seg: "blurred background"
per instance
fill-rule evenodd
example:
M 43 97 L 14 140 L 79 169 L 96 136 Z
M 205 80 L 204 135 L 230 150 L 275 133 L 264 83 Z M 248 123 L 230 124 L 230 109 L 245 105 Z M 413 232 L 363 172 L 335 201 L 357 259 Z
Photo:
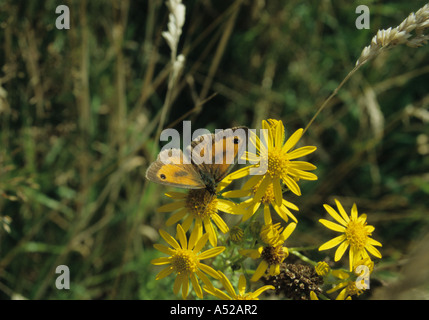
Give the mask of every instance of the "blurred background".
M 154 280 L 160 269 L 151 265 L 150 260 L 161 255 L 153 249 L 153 243 L 162 242 L 157 233 L 170 214 L 156 213 L 156 208 L 168 201 L 163 193 L 171 189 L 145 181 L 145 170 L 162 146 L 156 136 L 168 85 L 170 69 L 170 50 L 160 33 L 167 30 L 168 9 L 162 0 L 72 1 L 24 1 L 0 0 L 0 299 L 173 299 L 172 279 Z M 192 120 L 192 128 L 226 128 L 238 125 L 259 128 L 262 119 L 273 118 L 283 120 L 288 134 L 306 126 L 319 107 L 353 67 L 361 52 L 378 30 L 396 26 L 428 1 L 370 1 L 324 0 L 320 1 L 208 0 L 185 1 L 186 19 L 178 50 L 186 58 L 183 71 L 171 95 L 171 108 L 162 127 L 182 130 L 182 120 Z M 368 213 L 368 223 L 375 226 L 374 238 L 383 243 L 381 259 L 374 273 L 374 297 L 429 299 L 428 243 L 429 167 L 429 45 L 417 49 L 400 46 L 383 54 L 364 66 L 350 79 L 309 128 L 301 142 L 319 148 L 308 160 L 317 166 L 318 181 L 301 182 L 302 197 L 290 195 L 288 199 L 299 206 L 298 225 L 287 246 L 318 246 L 334 236 L 316 221 L 327 214 L 321 205 L 339 199 L 348 212 L 355 201 L 360 213 Z M 357 4 L 366 4 L 370 9 L 370 30 L 358 30 L 355 26 Z M 55 26 L 57 5 L 66 4 L 70 10 L 70 30 L 58 30 Z M 70 290 L 58 290 L 55 286 L 57 265 L 67 265 L 70 270 Z M 325 253 L 305 252 L 314 259 L 334 258 L 334 250 Z

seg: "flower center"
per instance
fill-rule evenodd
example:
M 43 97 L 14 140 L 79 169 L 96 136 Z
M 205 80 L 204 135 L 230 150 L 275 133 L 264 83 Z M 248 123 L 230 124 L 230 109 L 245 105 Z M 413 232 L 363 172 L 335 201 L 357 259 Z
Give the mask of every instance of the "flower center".
M 356 248 L 361 249 L 365 247 L 368 237 L 369 233 L 365 230 L 365 224 L 362 224 L 358 222 L 354 221 L 351 220 L 348 224 L 345 234 L 350 244 Z
M 197 269 L 197 259 L 193 251 L 180 249 L 176 249 L 176 253 L 172 256 L 172 265 L 175 271 L 180 274 L 183 273 L 192 273 L 196 271 Z
M 272 246 L 268 246 L 264 247 L 261 253 L 261 257 L 270 265 L 280 264 L 287 256 L 287 252 L 284 251 L 282 245 L 274 247 Z
M 189 191 L 186 200 L 186 208 L 195 216 L 193 217 L 198 217 L 202 219 L 206 217 L 210 217 L 213 214 L 217 213 L 217 201 L 218 203 L 217 197 L 205 189 L 193 189 Z
M 289 162 L 287 155 L 287 154 L 283 153 L 280 148 L 274 148 L 268 151 L 268 167 L 267 171 L 273 179 L 273 177 L 281 177 L 286 174 L 287 174 L 290 160 Z

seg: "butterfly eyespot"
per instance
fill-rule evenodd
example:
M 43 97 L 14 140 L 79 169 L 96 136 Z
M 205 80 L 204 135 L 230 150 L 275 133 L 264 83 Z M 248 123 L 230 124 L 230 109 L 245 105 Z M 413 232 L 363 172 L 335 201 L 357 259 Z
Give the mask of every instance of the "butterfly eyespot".
M 240 139 L 236 137 L 235 137 L 233 141 L 235 143 L 233 144 L 238 144 L 240 141 Z
M 160 178 L 164 180 L 165 178 L 166 180 L 166 177 L 163 173 L 162 175 L 161 173 Z

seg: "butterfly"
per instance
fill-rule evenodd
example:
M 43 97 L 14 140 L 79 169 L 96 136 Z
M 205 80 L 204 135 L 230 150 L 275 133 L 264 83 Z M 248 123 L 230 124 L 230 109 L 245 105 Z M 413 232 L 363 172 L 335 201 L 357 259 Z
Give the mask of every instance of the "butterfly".
M 153 182 L 165 185 L 189 189 L 207 189 L 211 194 L 215 194 L 218 183 L 225 178 L 231 169 L 241 156 L 245 150 L 247 144 L 248 132 L 248 128 L 244 127 L 236 127 L 228 129 L 222 130 L 215 133 L 201 135 L 194 139 L 184 152 L 179 149 L 174 148 L 162 150 L 155 161 L 149 166 L 146 172 L 146 178 Z

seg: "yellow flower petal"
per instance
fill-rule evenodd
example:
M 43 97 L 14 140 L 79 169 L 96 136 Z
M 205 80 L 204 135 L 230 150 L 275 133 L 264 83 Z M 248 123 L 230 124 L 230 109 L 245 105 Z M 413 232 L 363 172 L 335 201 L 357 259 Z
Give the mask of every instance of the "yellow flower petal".
M 250 194 L 249 190 L 241 189 L 243 190 L 237 190 L 227 191 L 223 193 L 222 194 L 223 197 L 232 198 L 238 198 L 250 196 Z M 220 200 L 219 198 L 218 200 Z
M 238 286 L 238 290 L 240 295 L 244 295 L 245 294 L 246 286 L 246 279 L 244 275 L 242 273 L 239 278 Z
M 210 280 L 202 271 L 198 270 L 197 269 L 196 274 L 198 277 L 198 278 L 202 280 L 206 287 L 210 289 L 210 290 L 214 290 L 214 287 Z M 219 276 L 217 273 L 217 278 L 215 279 L 219 278 Z M 199 265 L 204 265 L 202 264 L 201 264 Z
M 349 267 L 350 273 L 353 269 L 353 266 L 355 261 L 356 261 L 360 258 L 360 254 L 359 250 L 357 250 L 352 246 L 350 246 L 349 255 Z
M 219 247 L 212 248 L 205 251 L 198 255 L 198 257 L 201 261 L 202 260 L 214 257 L 218 255 L 225 250 L 225 247 L 223 246 L 217 246 Z
M 289 237 L 295 229 L 297 225 L 297 224 L 292 222 L 290 223 L 289 223 L 287 227 L 286 227 L 282 233 L 282 237 L 283 236 L 285 240 L 289 238 Z
M 167 257 L 159 257 L 161 258 L 156 258 L 152 260 L 151 259 L 151 264 L 156 265 L 163 265 L 170 264 L 171 262 L 171 258 Z
M 288 152 L 288 156 L 289 160 L 291 160 L 305 156 L 317 150 L 317 147 L 313 146 L 306 146 L 297 149 L 289 153 Z
M 326 204 L 323 205 L 323 206 L 328 213 L 333 218 L 342 225 L 346 227 L 347 227 L 347 222 L 330 206 Z
M 284 153 L 286 153 L 296 145 L 301 137 L 302 137 L 303 131 L 302 127 L 301 129 L 296 130 L 288 139 L 284 145 L 283 144 L 282 151 Z
M 154 248 L 168 255 L 170 255 L 174 254 L 175 251 L 172 249 L 164 245 L 160 244 L 153 244 Z
M 223 273 L 219 271 L 220 272 L 218 272 L 221 278 L 220 277 L 223 286 L 227 292 L 230 296 L 235 298 L 236 296 L 235 290 L 234 289 L 231 283 L 228 279 Z
M 378 258 L 382 258 L 382 256 L 379 250 L 377 249 L 373 246 L 369 244 L 368 243 L 365 247 L 365 249 L 366 249 L 373 255 Z
M 178 201 L 170 203 L 169 203 L 162 206 L 157 209 L 157 212 L 169 212 L 174 211 L 185 206 L 186 202 L 187 201 Z
M 174 270 L 172 266 L 170 266 L 165 268 L 156 275 L 155 280 L 159 280 L 165 277 L 166 277 L 171 274 Z
M 194 250 L 194 252 L 200 252 L 202 249 L 206 244 L 209 237 L 209 236 L 207 233 L 199 237 L 199 239 L 197 240 L 190 241 L 189 246 L 190 248 L 194 247 L 192 246 L 195 241 L 197 241 Z M 196 239 L 197 239 L 197 235 L 193 237 Z M 193 233 L 196 232 L 196 234 L 198 233 L 194 230 Z M 192 239 L 192 235 L 191 233 L 191 237 Z
M 193 287 L 198 298 L 199 297 L 201 300 L 203 297 L 203 293 L 200 285 L 199 284 L 197 279 L 195 273 L 193 273 L 190 275 L 190 279 Z
M 347 294 L 347 290 L 345 289 L 344 288 L 336 298 L 335 300 L 346 300 Z
M 264 221 L 265 225 L 268 225 L 272 223 L 272 221 L 269 205 L 265 204 L 267 205 L 264 205 Z
M 206 217 L 203 221 L 205 231 L 208 233 L 209 237 L 209 241 L 212 246 L 215 247 L 217 246 L 217 238 L 216 233 L 209 217 Z
M 177 294 L 182 286 L 183 281 L 186 276 L 182 274 L 178 274 L 176 277 L 176 278 L 173 285 L 173 293 L 176 294 Z
M 260 258 L 261 252 L 259 250 L 255 249 L 241 249 L 243 250 L 239 250 L 239 252 L 240 254 L 253 259 L 257 259 Z
M 202 288 L 208 293 L 222 300 L 232 300 L 232 298 L 223 292 L 218 289 L 214 288 L 212 290 L 206 287 Z
M 249 218 L 253 216 L 253 215 L 259 208 L 261 204 L 261 202 L 259 202 L 251 201 L 252 205 L 245 210 L 241 210 L 241 214 L 243 214 L 242 220 L 243 222 L 248 220 Z
M 290 166 L 293 168 L 307 171 L 311 171 L 316 169 L 318 168 L 314 165 L 308 162 L 304 161 L 294 161 L 292 162 L 291 162 Z
M 187 197 L 187 193 L 179 192 L 167 192 L 169 193 L 165 193 L 165 194 L 167 197 L 179 200 L 180 199 L 185 199 Z
M 245 159 L 251 163 L 252 164 L 258 164 L 260 161 L 260 157 L 255 154 L 251 152 L 247 152 L 246 150 L 245 155 Z
M 319 219 L 319 222 L 325 226 L 326 227 L 332 230 L 339 232 L 345 232 L 346 228 L 343 226 L 328 220 L 324 219 Z
M 292 218 L 292 220 L 296 223 L 298 222 L 297 218 L 293 215 L 291 211 L 286 208 L 283 204 L 280 206 L 273 204 L 273 207 L 280 217 L 286 222 L 288 221 L 288 217 Z
M 319 300 L 315 292 L 314 291 L 310 291 L 310 300 Z
M 182 227 L 186 233 L 189 230 L 192 223 L 194 219 L 194 216 L 190 214 L 191 215 L 188 215 L 182 223 Z M 198 220 L 202 220 L 200 219 L 196 219 L 195 218 L 196 224 Z M 194 227 L 195 229 L 195 226 Z
M 346 286 L 347 286 L 348 283 L 346 282 L 342 282 L 331 289 L 326 291 L 326 292 L 330 294 L 331 293 L 343 288 Z
M 274 146 L 277 147 L 281 147 L 283 144 L 285 136 L 284 126 L 282 122 L 280 121 L 279 120 L 276 124 L 275 129 Z
M 298 170 L 291 167 L 290 169 L 289 167 L 289 174 L 299 178 L 300 179 L 304 180 L 313 181 L 318 180 L 318 177 L 314 173 L 308 172 L 302 170 Z
M 297 211 L 299 211 L 299 207 L 292 203 L 284 199 L 283 198 L 282 205 L 290 209 Z
M 269 266 L 267 262 L 264 260 L 262 260 L 255 271 L 251 279 L 252 282 L 258 281 L 264 274 Z
M 367 224 L 364 228 L 366 232 L 370 234 L 371 233 L 375 230 L 374 226 L 368 225 Z
M 378 246 L 382 246 L 382 244 L 376 240 L 371 238 L 368 238 L 368 244 Z
M 213 221 L 223 234 L 229 232 L 229 228 L 222 218 L 217 214 L 212 214 L 211 218 L 212 218 Z
M 351 210 L 351 216 L 352 220 L 356 220 L 358 217 L 358 213 L 356 204 L 354 203 Z M 365 221 L 366 219 L 366 214 L 365 216 Z M 363 217 L 363 215 L 360 216 Z
M 254 197 L 254 201 L 260 201 L 261 199 L 265 194 L 268 186 L 272 181 L 271 177 L 269 175 L 265 175 L 256 192 Z
M 262 122 L 262 130 L 260 130 L 261 140 L 260 151 L 264 147 L 267 149 L 273 148 L 273 145 L 272 132 L 271 132 L 269 124 L 264 120 Z
M 168 218 L 166 222 L 166 226 L 170 226 L 173 225 L 182 219 L 188 212 L 189 211 L 185 208 L 182 208 L 182 209 L 171 215 L 170 218 Z
M 227 176 L 228 179 L 234 180 L 242 178 L 249 175 L 250 169 L 251 166 L 246 166 L 248 167 L 245 167 L 235 171 Z
M 189 287 L 189 279 L 186 275 L 184 278 L 183 276 L 182 283 L 182 296 L 183 300 L 187 300 L 186 299 L 188 295 Z
M 279 178 L 274 178 L 273 181 L 273 186 L 275 202 L 277 205 L 281 205 L 282 203 L 283 198 L 283 194 L 281 185 L 280 180 Z
M 162 238 L 172 247 L 176 249 L 180 249 L 180 246 L 178 242 L 169 234 L 165 231 L 161 229 L 159 232 Z
M 176 229 L 177 229 L 176 237 L 180 242 L 181 247 L 186 250 L 187 248 L 187 240 L 186 235 L 183 229 L 180 224 L 178 224 Z
M 252 297 L 255 299 L 261 294 L 267 290 L 275 290 L 275 287 L 271 285 L 267 285 L 265 286 L 264 286 L 256 290 L 252 293 Z
M 350 274 L 342 270 L 332 270 L 331 272 L 333 276 L 334 276 L 342 280 L 344 280 L 350 278 Z
M 218 199 L 217 202 L 217 209 L 224 212 L 229 213 L 231 213 L 235 211 L 236 204 L 234 202 L 224 199 Z
M 281 177 L 283 181 L 290 190 L 295 194 L 299 196 L 301 195 L 301 191 L 298 185 L 295 180 L 290 177 L 291 176 L 285 175 Z
M 339 212 L 344 220 L 344 221 L 348 223 L 350 220 L 350 219 L 344 209 L 340 202 L 336 199 L 335 198 L 335 202 L 339 211 Z
M 336 246 L 345 240 L 346 240 L 346 236 L 343 234 L 330 240 L 321 245 L 318 250 L 321 251 L 325 250 L 330 249 Z
M 216 270 L 215 270 L 211 267 L 202 263 L 199 264 L 199 269 L 205 273 L 216 279 L 219 279 L 220 276 Z
M 335 254 L 334 261 L 339 261 L 347 249 L 349 245 L 347 241 L 343 241 L 339 246 L 336 251 Z
M 275 265 L 270 265 L 269 270 L 269 275 L 272 276 L 278 275 L 280 272 L 280 264 L 273 264 Z
M 362 224 L 365 224 L 367 217 L 367 215 L 366 214 L 362 214 L 358 217 L 356 218 L 358 219 L 354 219 L 357 221 Z
M 201 219 L 197 219 L 196 218 L 194 227 L 192 231 L 189 239 L 188 248 L 194 248 L 195 245 L 199 243 L 197 243 L 202 237 L 202 231 L 203 233 L 202 223 Z M 207 234 L 207 239 L 205 239 L 206 241 L 208 240 L 208 236 Z M 200 248 L 200 250 L 196 250 L 197 252 L 201 250 Z
M 219 182 L 216 188 L 216 192 L 220 192 L 232 183 L 233 179 L 231 179 L 227 177 L 226 177 L 221 181 Z

